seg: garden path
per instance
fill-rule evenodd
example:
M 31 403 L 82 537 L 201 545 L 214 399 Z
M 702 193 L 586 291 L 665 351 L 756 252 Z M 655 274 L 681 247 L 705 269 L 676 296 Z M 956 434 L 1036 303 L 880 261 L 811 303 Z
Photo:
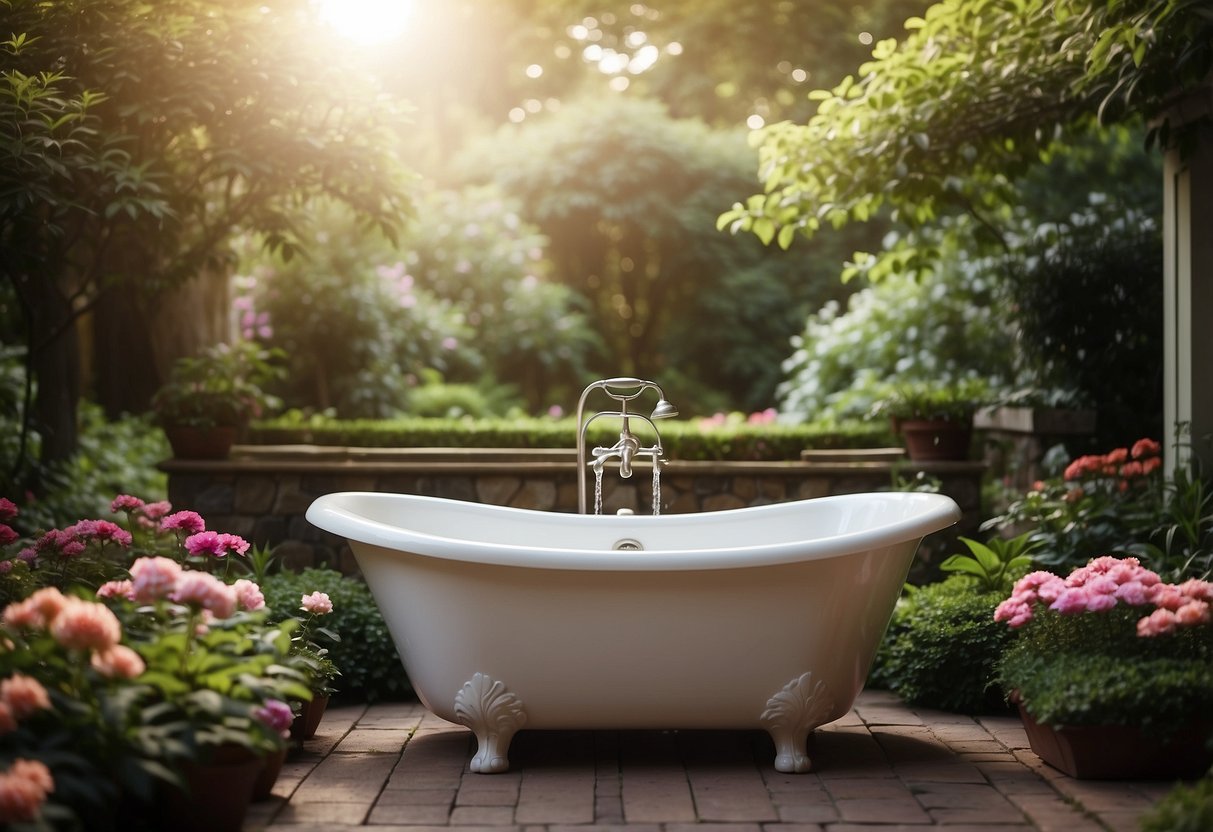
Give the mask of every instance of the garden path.
M 950 832 L 1137 830 L 1139 817 L 1172 786 L 1168 783 L 1077 781 L 1045 765 L 1031 752 L 1017 716 L 970 717 L 907 707 L 887 692 L 863 692 L 848 716 L 815 732 L 813 773 L 787 776 L 773 770 L 773 746 L 764 733 L 753 731 L 521 732 L 512 744 L 510 773 L 475 775 L 466 768 L 475 747 L 469 730 L 430 716 L 419 704 L 402 703 L 330 708 L 315 738 L 292 750 L 271 799 L 253 806 L 246 823 L 246 831 L 309 832 L 364 826 L 382 832 L 429 829 L 558 832 L 577 827 L 614 828 L 626 832 L 835 832 L 919 830 L 943 826 Z

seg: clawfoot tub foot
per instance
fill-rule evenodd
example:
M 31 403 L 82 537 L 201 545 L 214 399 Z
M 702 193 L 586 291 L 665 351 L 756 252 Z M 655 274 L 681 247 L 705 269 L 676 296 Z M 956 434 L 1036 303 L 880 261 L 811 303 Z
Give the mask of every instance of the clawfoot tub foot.
M 810 770 L 811 762 L 806 749 L 809 735 L 815 727 L 824 723 L 834 706 L 824 681 L 813 681 L 811 672 L 806 672 L 790 682 L 781 690 L 770 698 L 760 720 L 774 741 L 776 748 L 775 769 L 784 773 L 803 773 Z
M 475 673 L 456 695 L 454 708 L 457 721 L 471 729 L 476 736 L 478 749 L 470 764 L 471 771 L 478 773 L 499 773 L 509 770 L 508 749 L 515 733 L 526 724 L 526 714 L 521 700 L 501 683 L 482 673 Z

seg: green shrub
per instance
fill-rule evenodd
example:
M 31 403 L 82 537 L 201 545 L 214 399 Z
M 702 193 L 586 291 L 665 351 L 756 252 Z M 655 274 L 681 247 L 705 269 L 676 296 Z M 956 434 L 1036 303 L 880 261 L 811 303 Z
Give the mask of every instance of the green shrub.
M 956 576 L 917 589 L 907 586 L 907 593 L 899 602 L 878 654 L 870 679 L 872 686 L 884 686 L 897 693 L 906 703 L 962 713 L 978 713 L 1001 709 L 1003 698 L 995 683 L 997 661 L 1014 637 L 1006 625 L 993 621 L 993 611 L 1006 594 L 1002 591 L 978 592 L 967 577 Z
M 1142 832 L 1205 832 L 1213 828 L 1213 777 L 1207 776 L 1192 785 L 1179 785 L 1165 796 L 1141 821 Z
M 391 637 L 371 593 L 364 582 L 330 569 L 307 569 L 300 572 L 282 572 L 269 576 L 261 585 L 267 604 L 275 613 L 275 618 L 282 618 L 300 606 L 301 597 L 314 591 L 324 591 L 333 602 L 333 612 L 325 617 L 324 626 L 338 634 L 341 642 L 329 645 L 329 657 L 342 674 L 335 682 L 339 697 L 370 702 L 382 699 L 396 700 L 409 697 L 412 690 Z

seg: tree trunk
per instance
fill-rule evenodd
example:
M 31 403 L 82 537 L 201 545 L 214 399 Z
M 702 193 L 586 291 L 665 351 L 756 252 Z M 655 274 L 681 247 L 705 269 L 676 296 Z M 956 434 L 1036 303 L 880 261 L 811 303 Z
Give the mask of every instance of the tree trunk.
M 30 365 L 37 387 L 33 408 L 32 426 L 42 436 L 40 461 L 44 464 L 61 462 L 71 457 L 77 447 L 77 430 L 76 411 L 80 395 L 78 334 L 74 323 L 64 328 L 64 322 L 71 319 L 71 306 L 52 279 L 33 279 L 28 284 L 31 297 L 31 326 L 37 348 L 32 351 Z M 56 332 L 57 336 L 39 345 L 38 340 Z
M 175 360 L 183 356 L 193 355 L 211 344 L 227 340 L 229 333 L 227 274 L 207 272 L 172 290 L 153 297 L 141 297 L 132 289 L 107 292 L 99 302 L 92 317 L 93 323 L 92 381 L 96 398 L 110 419 L 125 413 L 143 413 L 149 409 L 152 396 L 167 377 Z

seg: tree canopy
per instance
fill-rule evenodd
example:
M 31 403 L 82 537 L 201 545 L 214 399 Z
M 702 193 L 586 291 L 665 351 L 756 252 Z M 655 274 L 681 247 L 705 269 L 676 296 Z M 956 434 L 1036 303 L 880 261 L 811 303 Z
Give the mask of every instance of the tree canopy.
M 0 0 L 8 39 L 0 45 L 4 58 L 0 91 L 0 274 L 16 296 L 37 388 L 44 457 L 63 457 L 74 444 L 76 321 L 108 296 L 140 300 L 144 317 L 155 317 L 144 302 L 158 290 L 198 276 L 229 256 L 225 242 L 237 229 L 262 233 L 272 247 L 289 253 L 301 246 L 295 219 L 308 197 L 327 195 L 353 206 L 366 221 L 392 232 L 409 212 L 408 176 L 396 149 L 408 112 L 348 65 L 310 20 L 307 0 L 285 0 L 271 5 L 250 0 L 103 0 Z M 154 389 L 158 379 L 153 355 L 138 374 L 124 371 Z M 109 311 L 95 321 L 99 328 L 114 321 Z
M 876 44 L 870 60 L 833 88 L 810 93 L 819 103 L 817 112 L 805 124 L 779 123 L 759 133 L 761 192 L 720 216 L 719 227 L 752 232 L 764 241 L 789 247 L 797 234 L 811 237 L 821 228 L 866 220 L 883 210 L 913 228 L 947 213 L 964 212 L 983 218 L 1008 198 L 1011 180 L 1035 161 L 1065 132 L 1099 119 L 1151 118 L 1151 139 L 1169 143 L 1181 140 L 1169 118 L 1170 108 L 1206 82 L 1213 62 L 1213 18 L 1203 0 L 944 0 L 905 24 L 910 34 L 900 43 L 889 38 Z

